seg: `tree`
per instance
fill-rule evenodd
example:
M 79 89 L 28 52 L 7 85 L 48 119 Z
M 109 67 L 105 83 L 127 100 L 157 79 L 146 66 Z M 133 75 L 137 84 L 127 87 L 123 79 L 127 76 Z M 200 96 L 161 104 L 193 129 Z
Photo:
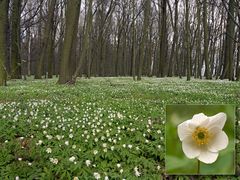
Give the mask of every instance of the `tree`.
M 208 34 L 209 34 L 208 28 L 208 24 L 207 19 L 208 18 L 207 11 L 207 0 L 203 0 L 203 21 L 204 37 L 204 53 L 203 51 L 204 55 L 203 56 L 205 64 L 205 73 L 206 79 L 211 79 L 209 64 L 209 54 L 208 50 L 209 40 Z
M 174 20 L 174 24 L 172 21 L 173 31 L 174 31 L 173 40 L 172 44 L 170 57 L 169 61 L 168 76 L 172 77 L 174 74 L 174 68 L 178 52 L 179 51 L 175 51 L 177 50 L 176 46 L 178 46 L 178 6 L 179 0 L 175 0 L 175 4 L 174 2 L 175 7 Z M 169 8 L 170 6 L 169 2 L 168 0 Z
M 233 64 L 233 59 L 234 49 L 233 51 L 234 43 L 234 37 L 235 31 L 234 33 L 235 25 L 235 24 L 232 18 L 233 16 L 234 18 L 235 5 L 233 4 L 235 4 L 234 0 L 229 0 L 228 7 L 228 11 L 227 24 L 225 36 L 225 45 L 224 63 L 224 67 L 223 71 L 222 78 L 227 78 L 230 80 L 234 80 L 234 76 L 233 69 L 234 69 Z
M 7 37 L 7 33 L 6 29 L 7 29 L 8 14 L 9 0 L 0 0 L 0 86 L 6 85 L 6 81 L 7 77 L 6 73 L 5 62 L 7 58 L 7 53 L 6 55 L 7 49 L 6 44 Z
M 61 84 L 72 83 L 72 75 L 70 63 L 71 52 L 73 47 L 73 42 L 75 39 L 75 33 L 73 33 L 77 28 L 78 27 L 78 23 L 75 22 L 78 21 L 79 17 L 81 0 L 68 0 L 67 3 L 66 16 L 66 20 L 65 35 L 64 37 L 63 48 L 60 63 L 60 71 L 58 83 Z
M 189 0 L 186 0 L 185 3 L 185 12 L 186 10 L 185 15 L 185 50 L 186 54 L 187 68 L 187 81 L 189 81 L 191 76 L 191 68 L 190 59 L 191 61 L 190 54 L 190 41 L 189 39 L 190 37 L 189 28 L 190 30 L 189 25 Z
M 148 37 L 149 29 L 149 20 L 151 5 L 151 1 L 147 1 L 149 0 L 145 1 L 144 2 L 143 6 L 144 12 L 144 20 L 143 25 L 142 38 L 140 46 L 140 55 L 139 60 L 138 73 L 137 80 L 141 80 L 142 72 L 143 68 L 143 64 L 146 50 L 146 45 Z
M 73 82 L 75 82 L 80 70 L 81 70 L 85 58 L 88 57 L 87 68 L 87 76 L 90 77 L 90 73 L 91 59 L 91 48 L 90 43 L 91 39 L 92 25 L 93 14 L 92 13 L 92 4 L 93 0 L 89 0 L 88 3 L 88 8 L 86 24 L 86 28 L 84 32 L 83 42 L 82 49 L 80 57 L 79 62 L 73 76 Z
M 132 74 L 133 80 L 136 80 L 135 75 L 136 77 L 136 35 L 135 20 L 136 16 L 135 18 L 135 9 L 136 3 L 135 5 L 135 0 L 132 0 L 132 22 L 131 26 L 132 36 Z
M 21 0 L 13 0 L 12 6 L 11 21 L 11 61 L 11 78 L 16 79 L 20 79 L 21 77 L 21 60 L 20 51 L 21 47 L 20 30 L 20 26 L 21 8 Z
M 161 0 L 161 29 L 160 34 L 160 51 L 159 68 L 159 75 L 160 77 L 164 77 L 165 73 L 164 71 L 165 69 L 167 53 L 167 8 L 167 0 Z
M 54 12 L 56 1 L 57 0 L 49 0 L 48 3 L 49 3 L 48 8 L 48 13 L 47 22 L 46 22 L 43 40 L 43 45 L 39 61 L 38 62 L 36 71 L 35 75 L 35 79 L 41 79 L 43 68 L 43 63 L 45 59 L 47 60 L 49 69 L 48 70 L 48 77 L 51 78 L 52 74 L 52 69 L 51 71 L 52 65 L 51 67 L 52 57 L 52 51 L 54 43 L 54 28 L 53 30 L 54 22 Z M 50 69 L 50 73 L 49 71 Z
M 201 31 L 202 31 L 201 28 L 201 8 L 199 0 L 196 0 L 197 12 L 197 24 L 196 41 L 196 48 L 195 65 L 195 77 L 198 78 L 202 78 L 201 69 L 202 69 L 201 52 L 201 38 L 202 40 L 201 35 L 202 34 Z

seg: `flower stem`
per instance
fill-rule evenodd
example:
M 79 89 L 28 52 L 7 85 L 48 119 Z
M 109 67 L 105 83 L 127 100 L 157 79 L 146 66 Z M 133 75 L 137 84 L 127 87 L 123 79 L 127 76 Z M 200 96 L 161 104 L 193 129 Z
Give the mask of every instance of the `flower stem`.
M 197 171 L 197 175 L 201 174 L 200 173 L 200 161 L 198 159 Z

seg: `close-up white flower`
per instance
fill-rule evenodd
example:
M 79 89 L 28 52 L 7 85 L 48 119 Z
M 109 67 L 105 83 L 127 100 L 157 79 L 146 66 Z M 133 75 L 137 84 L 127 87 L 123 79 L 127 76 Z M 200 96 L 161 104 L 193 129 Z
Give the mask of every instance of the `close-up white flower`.
M 69 161 L 74 162 L 76 158 L 73 156 L 69 158 Z
M 95 178 L 96 179 L 100 179 L 101 177 L 99 173 L 95 172 L 93 174 Z
M 178 125 L 177 130 L 179 138 L 182 143 L 182 149 L 185 155 L 190 159 L 196 158 L 200 161 L 204 163 L 209 164 L 213 163 L 218 159 L 219 151 L 225 149 L 228 145 L 229 140 L 227 134 L 222 130 L 225 124 L 227 117 L 225 113 L 221 112 L 213 116 L 209 116 L 209 117 L 202 113 L 196 114 L 191 119 L 184 122 Z
M 90 160 L 86 160 L 85 162 L 86 166 L 90 166 L 91 165 L 91 161 Z
M 47 148 L 46 151 L 48 153 L 52 153 L 52 149 L 51 148 Z

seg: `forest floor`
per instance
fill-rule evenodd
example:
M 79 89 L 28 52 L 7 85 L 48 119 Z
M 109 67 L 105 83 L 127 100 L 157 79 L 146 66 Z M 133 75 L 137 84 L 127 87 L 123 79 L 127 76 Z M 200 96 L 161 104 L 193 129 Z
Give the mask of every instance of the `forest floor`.
M 164 126 L 165 122 L 165 104 L 240 104 L 240 83 L 225 81 L 192 80 L 188 83 L 185 79 L 171 78 L 144 78 L 139 82 L 135 82 L 130 78 L 101 78 L 79 79 L 74 86 L 65 86 L 56 84 L 57 79 L 47 80 L 12 80 L 8 82 L 8 87 L 0 87 L 0 179 L 12 179 L 16 177 L 32 179 L 72 179 L 79 176 L 89 179 L 110 177 L 114 179 L 122 178 L 135 179 L 138 175 L 143 179 L 161 179 L 165 174 L 164 164 L 165 144 Z M 237 143 L 237 163 L 239 172 L 240 158 L 240 143 Z M 237 132 L 239 142 L 240 132 Z M 238 127 L 240 122 L 238 118 Z

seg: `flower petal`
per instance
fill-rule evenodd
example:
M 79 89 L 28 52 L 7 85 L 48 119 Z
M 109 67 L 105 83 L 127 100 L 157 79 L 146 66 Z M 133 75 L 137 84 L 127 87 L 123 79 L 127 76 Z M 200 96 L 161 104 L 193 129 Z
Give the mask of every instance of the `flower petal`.
M 206 124 L 206 121 L 208 121 L 208 117 L 204 114 L 202 113 L 198 113 L 200 114 L 195 114 L 192 118 L 191 123 L 193 123 L 196 127 L 203 124 Z
M 200 151 L 201 152 L 199 147 L 191 138 L 190 136 L 190 138 L 186 138 L 182 143 L 182 148 L 184 153 L 187 157 L 191 159 L 195 158 L 200 155 Z
M 211 136 L 214 136 L 223 130 L 218 127 L 210 127 L 212 128 L 208 128 L 209 132 L 210 132 Z
M 209 164 L 210 164 L 216 161 L 218 156 L 218 153 L 216 152 L 211 152 L 206 149 L 208 148 L 203 148 L 201 151 L 200 155 L 198 157 L 199 160 L 204 163 Z
M 177 128 L 178 134 L 179 137 L 182 142 L 186 137 L 191 136 L 192 132 L 190 128 L 188 127 L 188 123 L 191 121 L 189 120 L 185 121 L 183 123 L 179 124 Z
M 227 119 L 227 117 L 225 113 L 222 112 L 217 114 L 213 116 L 210 116 L 209 118 L 210 120 L 208 126 L 209 128 L 214 127 L 219 127 L 221 129 L 223 128 Z
M 228 137 L 224 131 L 221 131 L 216 134 L 214 136 L 211 141 L 208 145 L 208 150 L 212 152 L 217 152 L 226 148 L 228 144 L 229 140 L 228 141 Z

